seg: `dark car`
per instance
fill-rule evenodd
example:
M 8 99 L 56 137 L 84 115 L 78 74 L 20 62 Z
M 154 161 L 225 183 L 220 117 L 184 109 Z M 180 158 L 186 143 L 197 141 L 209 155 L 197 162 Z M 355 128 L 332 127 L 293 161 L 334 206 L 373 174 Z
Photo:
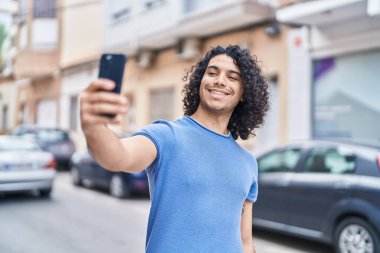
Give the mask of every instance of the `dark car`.
M 317 240 L 334 245 L 336 252 L 357 252 L 376 253 L 380 252 L 380 148 L 374 147 L 367 147 L 359 145 L 329 141 L 309 141 L 287 145 L 268 152 L 258 157 L 259 175 L 259 198 L 255 205 L 253 215 L 253 225 L 262 228 L 279 231 L 298 236 Z
M 12 135 L 23 136 L 27 135 L 33 137 L 35 139 L 42 150 L 52 153 L 57 161 L 57 165 L 59 169 L 68 169 L 69 163 L 71 157 L 75 151 L 75 146 L 69 135 L 66 131 L 56 128 L 51 128 L 39 127 L 31 125 L 23 125 L 16 128 L 12 133 Z
M 83 185 L 83 182 L 88 181 L 93 185 L 106 189 L 108 189 L 111 195 L 118 198 L 123 198 L 131 196 L 133 194 L 137 194 L 148 195 L 149 191 L 149 187 L 147 175 L 145 171 L 143 171 L 136 173 L 112 172 L 106 170 L 98 164 L 87 150 L 83 150 L 75 152 L 71 159 L 70 163 L 72 180 L 74 184 L 79 186 Z

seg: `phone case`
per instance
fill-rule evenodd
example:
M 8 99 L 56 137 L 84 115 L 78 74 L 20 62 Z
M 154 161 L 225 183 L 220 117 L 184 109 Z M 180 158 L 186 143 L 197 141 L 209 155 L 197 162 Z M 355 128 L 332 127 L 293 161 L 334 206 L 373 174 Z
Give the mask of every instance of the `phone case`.
M 111 91 L 115 93 L 120 93 L 123 80 L 123 76 L 125 67 L 126 60 L 126 56 L 122 54 L 103 54 L 101 57 L 100 61 L 99 72 L 99 78 L 103 78 L 111 80 L 115 83 L 115 88 Z M 111 118 L 116 116 L 117 115 L 113 115 L 107 114 L 103 116 L 111 117 Z

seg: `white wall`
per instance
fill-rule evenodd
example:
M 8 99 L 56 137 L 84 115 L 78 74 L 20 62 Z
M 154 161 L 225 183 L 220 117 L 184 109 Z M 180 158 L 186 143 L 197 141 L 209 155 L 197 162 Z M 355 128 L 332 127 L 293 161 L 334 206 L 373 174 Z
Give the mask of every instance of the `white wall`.
M 111 1 L 106 1 L 104 6 L 105 20 L 105 35 L 104 46 L 105 50 L 113 49 L 116 50 L 120 48 L 124 50 L 129 48 L 131 52 L 139 46 L 140 46 L 145 37 L 148 36 L 156 35 L 160 36 L 162 31 L 170 31 L 177 23 L 182 12 L 182 1 L 172 0 L 163 1 L 163 4 L 153 7 L 150 9 L 144 9 L 143 1 L 137 0 L 133 0 L 129 1 L 123 5 L 116 5 L 115 2 L 120 2 L 117 0 L 113 0 Z M 112 21 L 111 16 L 119 11 L 116 6 L 118 6 L 120 11 L 124 9 L 129 9 L 129 15 L 124 19 L 117 21 Z
M 311 74 L 312 76 L 311 67 L 311 60 L 309 50 L 308 30 L 305 26 L 304 28 L 294 29 L 289 32 L 288 45 L 289 52 L 288 79 L 288 141 L 307 139 L 311 137 Z

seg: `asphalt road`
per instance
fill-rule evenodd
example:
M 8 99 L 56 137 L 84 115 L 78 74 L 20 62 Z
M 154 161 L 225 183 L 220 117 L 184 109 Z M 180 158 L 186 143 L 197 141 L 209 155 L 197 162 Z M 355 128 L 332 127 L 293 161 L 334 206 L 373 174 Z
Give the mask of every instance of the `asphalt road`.
M 51 198 L 43 199 L 31 194 L 16 194 L 0 196 L 0 253 L 7 253 L 128 253 L 135 253 L 144 252 L 144 248 L 147 219 L 150 205 L 148 198 L 140 197 L 123 200 L 115 199 L 103 191 L 74 187 L 71 183 L 68 173 L 60 172 L 55 183 L 55 187 Z M 332 249 L 324 245 L 291 237 L 260 231 L 254 229 L 254 242 L 258 253 L 331 253 Z

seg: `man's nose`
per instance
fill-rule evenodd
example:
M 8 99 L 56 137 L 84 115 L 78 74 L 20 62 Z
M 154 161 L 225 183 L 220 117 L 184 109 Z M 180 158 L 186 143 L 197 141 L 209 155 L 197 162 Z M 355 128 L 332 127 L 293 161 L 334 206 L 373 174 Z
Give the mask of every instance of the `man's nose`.
M 223 86 L 224 88 L 225 84 L 225 76 L 222 74 L 220 74 L 215 78 L 214 83 L 216 85 Z

